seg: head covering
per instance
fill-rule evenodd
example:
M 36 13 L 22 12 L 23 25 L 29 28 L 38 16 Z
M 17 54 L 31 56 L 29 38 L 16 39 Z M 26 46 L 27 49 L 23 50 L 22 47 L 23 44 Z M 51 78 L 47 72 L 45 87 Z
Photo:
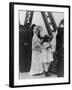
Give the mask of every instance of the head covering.
M 36 25 L 34 24 L 32 24 L 31 29 L 33 30 Z
M 48 42 L 50 39 L 48 35 L 45 35 L 43 39 L 43 42 Z

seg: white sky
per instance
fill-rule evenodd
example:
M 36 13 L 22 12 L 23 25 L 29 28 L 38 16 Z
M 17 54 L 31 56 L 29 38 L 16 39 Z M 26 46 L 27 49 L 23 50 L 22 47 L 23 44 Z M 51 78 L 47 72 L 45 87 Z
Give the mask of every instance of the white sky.
M 34 24 L 42 26 L 43 30 L 43 34 L 46 34 L 47 32 L 44 22 L 42 16 L 40 12 L 34 12 L 32 20 L 32 24 Z M 62 19 L 64 18 L 64 13 L 59 13 L 61 12 L 56 13 L 58 12 L 54 12 L 52 13 L 55 21 L 58 27 L 61 20 Z M 19 14 L 20 19 L 19 17 L 20 20 L 20 24 L 24 25 L 24 23 L 25 19 L 26 11 L 20 11 Z
M 60 13 L 55 12 L 51 13 L 53 14 L 55 21 L 58 27 L 60 20 L 64 18 L 64 13 Z M 20 11 L 20 15 L 19 13 L 20 17 L 20 24 L 22 24 L 23 26 L 24 22 L 26 11 Z M 40 16 L 39 17 L 41 16 L 37 15 L 35 16 L 33 17 L 36 17 L 37 20 L 37 18 L 40 19 L 37 17 L 36 16 Z M 37 14 L 39 13 L 34 13 Z M 35 21 L 36 21 L 36 20 L 35 20 Z

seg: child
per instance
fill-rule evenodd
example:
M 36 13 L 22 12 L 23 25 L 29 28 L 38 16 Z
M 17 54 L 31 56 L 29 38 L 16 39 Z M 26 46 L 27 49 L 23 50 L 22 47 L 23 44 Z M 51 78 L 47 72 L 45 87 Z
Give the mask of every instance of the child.
M 41 59 L 42 64 L 43 62 L 43 70 L 45 74 L 45 76 L 48 76 L 48 72 L 50 64 L 53 60 L 53 57 L 51 51 L 50 38 L 49 39 L 48 35 L 45 35 L 43 39 L 42 46 Z

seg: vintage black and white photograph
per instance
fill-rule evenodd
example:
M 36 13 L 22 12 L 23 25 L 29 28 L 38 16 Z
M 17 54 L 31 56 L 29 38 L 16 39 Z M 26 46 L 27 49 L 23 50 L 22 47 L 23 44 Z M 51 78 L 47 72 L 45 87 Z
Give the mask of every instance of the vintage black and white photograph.
M 62 13 L 56 12 L 52 12 L 44 11 L 46 12 L 36 11 L 21 11 L 20 9 L 19 14 L 19 71 L 20 79 L 33 78 L 37 78 L 54 77 L 63 77 L 64 75 L 64 13 L 60 12 Z
M 68 34 L 69 32 L 69 8 L 67 7 L 64 8 L 62 5 L 62 7 L 58 7 L 52 6 L 54 7 L 49 6 L 45 6 L 47 7 L 40 5 L 42 6 L 23 5 L 22 3 L 22 6 L 17 4 L 14 8 L 14 80 L 15 85 L 28 85 L 45 84 L 62 83 L 67 82 L 68 84 L 69 76 L 69 44 L 68 46 L 69 38 Z

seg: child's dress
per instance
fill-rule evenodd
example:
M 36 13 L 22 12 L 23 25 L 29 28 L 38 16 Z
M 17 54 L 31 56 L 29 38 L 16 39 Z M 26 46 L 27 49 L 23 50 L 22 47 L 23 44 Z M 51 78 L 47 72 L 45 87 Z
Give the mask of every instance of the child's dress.
M 48 42 L 44 42 L 42 46 L 41 59 L 40 61 L 44 63 L 49 63 L 53 61 L 53 56 L 51 52 L 50 44 Z

